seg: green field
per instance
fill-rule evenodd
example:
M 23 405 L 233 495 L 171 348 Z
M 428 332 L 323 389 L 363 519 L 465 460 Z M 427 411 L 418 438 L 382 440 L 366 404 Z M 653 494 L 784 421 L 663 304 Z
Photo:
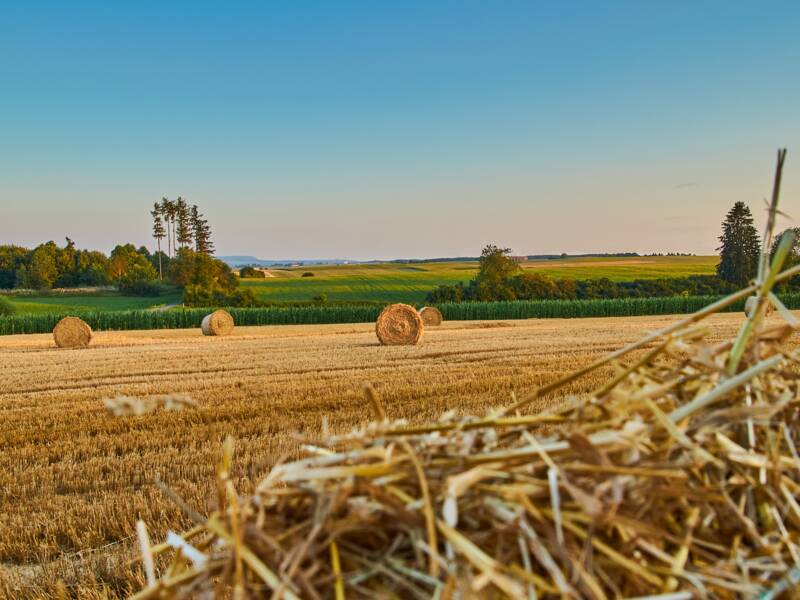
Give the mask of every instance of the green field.
M 271 302 L 306 302 L 324 293 L 330 302 L 396 302 L 423 303 L 429 291 L 441 284 L 467 283 L 477 272 L 478 262 L 443 262 L 433 263 L 399 264 L 395 263 L 311 266 L 270 270 L 268 279 L 242 279 L 242 286 L 253 290 L 259 299 Z M 697 274 L 712 274 L 718 260 L 716 256 L 691 257 L 574 258 L 523 262 L 522 266 L 525 270 L 542 272 L 554 278 L 588 279 L 605 277 L 617 281 L 645 278 L 680 277 Z M 6 296 L 17 309 L 17 314 L 55 314 L 137 310 L 181 302 L 180 294 L 150 298 L 107 294 L 63 294 Z M 306 272 L 314 273 L 314 277 L 301 277 Z
M 58 295 L 4 296 L 14 305 L 17 314 L 33 314 L 78 313 L 101 311 L 116 311 L 139 310 L 161 305 L 180 303 L 180 294 L 155 297 L 136 297 L 106 294 L 107 295 Z
M 276 302 L 308 301 L 321 294 L 326 294 L 329 301 L 423 302 L 428 292 L 439 285 L 470 281 L 477 271 L 478 262 L 444 262 L 438 263 L 399 264 L 393 263 L 348 265 L 312 266 L 270 270 L 271 277 L 264 279 L 244 279 L 242 286 L 252 289 L 261 300 Z M 606 277 L 616 282 L 644 278 L 681 277 L 692 275 L 713 274 L 718 257 L 714 256 L 680 257 L 574 258 L 523 262 L 522 267 L 526 270 L 542 272 L 553 278 L 589 279 Z M 314 273 L 313 277 L 301 277 L 304 272 Z

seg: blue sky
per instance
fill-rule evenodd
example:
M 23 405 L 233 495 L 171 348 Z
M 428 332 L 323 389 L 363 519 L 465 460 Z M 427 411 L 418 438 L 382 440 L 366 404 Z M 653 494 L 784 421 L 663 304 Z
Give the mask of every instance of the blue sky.
M 749 203 L 762 223 L 762 199 L 769 194 L 776 147 L 789 147 L 783 208 L 800 218 L 800 3 L 718 2 L 459 2 L 367 2 L 161 3 L 5 3 L 0 14 L 0 243 L 33 244 L 70 235 L 80 245 L 107 250 L 121 240 L 150 244 L 148 207 L 162 196 L 183 196 L 206 211 L 221 254 L 253 254 L 264 258 L 307 257 L 375 258 L 474 255 L 487 242 L 512 247 L 516 253 L 630 251 L 713 252 L 722 216 L 737 199 Z

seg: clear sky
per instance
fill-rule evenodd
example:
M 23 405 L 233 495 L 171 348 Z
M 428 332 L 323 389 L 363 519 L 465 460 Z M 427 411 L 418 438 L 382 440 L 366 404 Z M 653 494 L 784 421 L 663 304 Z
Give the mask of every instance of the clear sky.
M 789 147 L 783 208 L 800 221 L 800 4 L 796 2 L 669 1 L 607 2 L 458 2 L 127 2 L 3 2 L 0 20 L 0 243 L 33 244 L 70 235 L 80 246 L 109 250 L 118 240 L 151 245 L 149 208 L 156 199 L 181 195 L 201 207 L 212 224 L 219 254 L 248 254 L 266 258 L 373 258 L 475 255 L 486 242 L 510 247 L 517 253 L 632 251 L 713 252 L 723 215 L 736 200 L 746 201 L 763 223 L 763 200 L 770 192 L 776 148 Z

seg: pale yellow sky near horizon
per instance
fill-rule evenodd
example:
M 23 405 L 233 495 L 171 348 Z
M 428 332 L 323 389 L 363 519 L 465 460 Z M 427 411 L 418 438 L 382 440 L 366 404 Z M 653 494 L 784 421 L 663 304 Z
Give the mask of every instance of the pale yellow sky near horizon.
M 296 258 L 384 259 L 476 255 L 486 242 L 511 247 L 515 254 L 576 253 L 635 251 L 641 253 L 677 251 L 714 255 L 721 222 L 732 203 L 741 200 L 751 207 L 760 232 L 764 222 L 764 201 L 771 193 L 775 156 L 770 150 L 752 151 L 729 154 L 722 160 L 686 161 L 668 166 L 660 161 L 631 168 L 599 167 L 567 161 L 557 169 L 543 170 L 463 173 L 458 179 L 433 174 L 410 182 L 394 181 L 389 177 L 369 177 L 359 182 L 322 175 L 317 185 L 287 184 L 281 189 L 255 183 L 203 188 L 183 196 L 199 205 L 211 222 L 219 255 L 251 255 L 267 259 Z M 149 199 L 161 195 L 132 183 L 117 192 L 100 182 L 66 178 L 52 181 L 61 199 L 48 213 L 49 220 L 43 224 L 36 199 L 20 190 L 6 209 L 12 218 L 0 226 L 0 242 L 30 246 L 51 238 L 60 243 L 67 234 L 80 245 L 106 250 L 123 240 L 152 246 L 149 230 Z M 790 149 L 783 184 L 781 209 L 796 220 L 781 219 L 779 227 L 800 225 L 800 154 L 795 161 Z M 317 199 L 326 183 L 330 183 L 330 201 L 320 207 Z M 225 187 L 230 199 L 220 199 Z M 303 211 L 305 202 L 314 209 Z M 137 235 L 125 237 L 133 229 Z

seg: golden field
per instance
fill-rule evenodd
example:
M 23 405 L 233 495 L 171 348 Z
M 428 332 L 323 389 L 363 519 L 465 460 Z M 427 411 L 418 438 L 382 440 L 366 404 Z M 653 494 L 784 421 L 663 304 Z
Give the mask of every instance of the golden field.
M 417 421 L 435 418 L 447 410 L 481 414 L 491 407 L 509 403 L 513 391 L 521 395 L 680 317 L 640 317 L 620 319 L 540 320 L 497 322 L 454 322 L 427 329 L 419 347 L 383 347 L 377 344 L 372 324 L 238 328 L 229 338 L 203 338 L 197 330 L 97 333 L 89 350 L 57 350 L 48 335 L 0 337 L 0 584 L 0 594 L 9 597 L 53 597 L 63 579 L 70 593 L 86 597 L 123 595 L 142 584 L 140 569 L 124 564 L 135 553 L 132 543 L 137 518 L 144 518 L 157 542 L 169 528 L 180 530 L 190 522 L 153 481 L 158 477 L 201 514 L 213 509 L 215 463 L 225 436 L 235 437 L 236 488 L 244 492 L 277 461 L 295 455 L 294 431 L 318 431 L 325 418 L 332 430 L 350 428 L 372 417 L 362 387 L 371 382 L 381 395 L 389 417 Z M 122 395 L 141 396 L 187 393 L 199 404 L 198 409 L 115 418 L 107 413 L 101 400 Z M 738 313 L 709 318 L 709 340 L 732 336 L 743 320 Z M 568 391 L 579 395 L 598 387 L 611 373 L 611 366 L 572 384 Z M 550 398 L 529 410 L 541 409 L 558 399 Z

